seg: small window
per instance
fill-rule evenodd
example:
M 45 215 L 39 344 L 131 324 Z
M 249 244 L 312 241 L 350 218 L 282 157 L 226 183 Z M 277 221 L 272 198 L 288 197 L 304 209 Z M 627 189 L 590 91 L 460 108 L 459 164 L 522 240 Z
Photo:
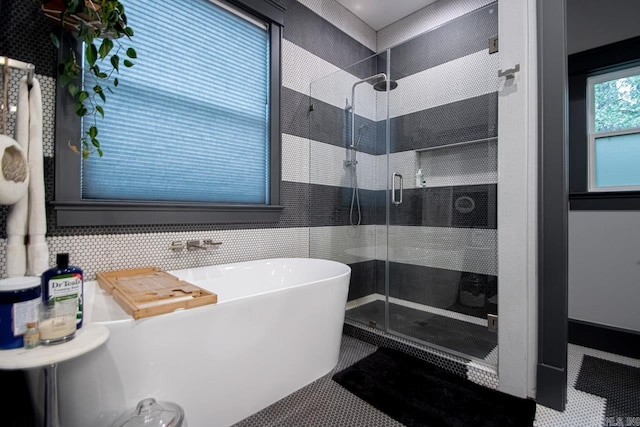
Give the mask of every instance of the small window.
M 269 222 L 278 221 L 280 210 L 280 25 L 264 14 L 266 6 L 251 2 L 247 7 L 259 6 L 260 14 L 254 14 L 221 0 L 176 0 L 164 3 L 135 1 L 126 3 L 128 20 L 135 29 L 134 44 L 139 60 L 121 76 L 117 91 L 109 98 L 104 118 L 99 118 L 98 125 L 104 156 L 93 155 L 84 160 L 70 153 L 66 142 L 80 139 L 82 127 L 93 125 L 93 117 L 86 116 L 83 122 L 64 105 L 58 104 L 56 166 L 56 207 L 58 225 L 106 225 L 184 223 Z M 58 90 L 59 97 L 68 99 L 64 91 Z
M 607 192 L 640 190 L 640 66 L 587 78 L 588 98 L 589 184 L 588 190 L 592 192 Z

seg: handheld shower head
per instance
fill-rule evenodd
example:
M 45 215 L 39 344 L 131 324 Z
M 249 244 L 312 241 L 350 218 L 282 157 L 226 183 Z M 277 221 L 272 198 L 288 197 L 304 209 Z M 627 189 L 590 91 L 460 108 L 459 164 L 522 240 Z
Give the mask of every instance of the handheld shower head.
M 358 128 L 357 134 L 358 132 L 358 138 L 355 144 L 354 143 L 354 147 L 357 147 L 359 144 L 363 136 L 367 133 L 369 129 L 369 125 L 365 123 L 366 124 L 361 124 Z

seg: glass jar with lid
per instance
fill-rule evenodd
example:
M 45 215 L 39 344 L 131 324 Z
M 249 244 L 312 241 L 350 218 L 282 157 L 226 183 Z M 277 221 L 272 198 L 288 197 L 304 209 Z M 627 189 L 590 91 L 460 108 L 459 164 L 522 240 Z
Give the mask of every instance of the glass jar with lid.
M 139 402 L 136 408 L 126 412 L 110 427 L 137 427 L 141 426 L 148 427 L 187 427 L 183 409 L 179 405 L 169 402 L 158 402 L 153 398 L 148 398 Z

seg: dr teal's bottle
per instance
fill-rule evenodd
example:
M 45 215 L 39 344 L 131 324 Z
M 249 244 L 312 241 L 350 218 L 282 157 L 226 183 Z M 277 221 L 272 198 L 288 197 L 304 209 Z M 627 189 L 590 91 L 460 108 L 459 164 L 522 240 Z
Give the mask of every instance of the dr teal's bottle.
M 83 270 L 77 267 L 69 265 L 69 257 L 68 253 L 58 253 L 56 257 L 57 266 L 47 270 L 41 276 L 43 304 L 49 304 L 51 300 L 56 300 L 77 297 L 78 307 L 76 318 L 77 328 L 81 328 L 83 319 L 83 288 L 84 284 L 83 277 Z

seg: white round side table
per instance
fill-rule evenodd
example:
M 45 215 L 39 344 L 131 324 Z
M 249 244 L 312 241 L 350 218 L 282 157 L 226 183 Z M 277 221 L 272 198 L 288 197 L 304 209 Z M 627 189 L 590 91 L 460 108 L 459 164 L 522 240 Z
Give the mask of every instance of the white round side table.
M 95 323 L 85 325 L 77 331 L 75 337 L 70 341 L 60 344 L 48 346 L 39 346 L 34 349 L 26 349 L 22 348 L 9 350 L 0 350 L 0 370 L 10 370 L 43 368 L 45 375 L 45 427 L 59 427 L 57 377 L 57 364 L 85 354 L 97 348 L 106 342 L 109 337 L 109 329 L 103 325 Z

